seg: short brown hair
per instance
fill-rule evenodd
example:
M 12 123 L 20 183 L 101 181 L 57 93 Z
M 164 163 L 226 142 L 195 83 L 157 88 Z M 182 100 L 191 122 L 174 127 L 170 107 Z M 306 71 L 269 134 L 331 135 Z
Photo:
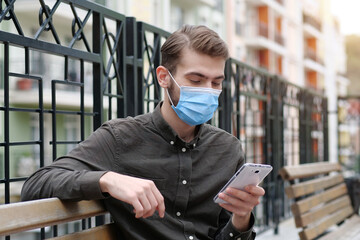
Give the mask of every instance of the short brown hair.
M 219 36 L 216 32 L 212 30 L 205 26 L 198 26 L 184 25 L 184 26 L 170 35 L 163 45 L 161 49 L 162 58 L 161 61 L 161 65 L 167 68 L 171 72 L 175 74 L 176 69 L 176 65 L 177 65 L 181 56 L 182 49 L 186 47 L 199 53 L 200 53 L 215 57 L 222 57 L 226 60 L 229 56 L 228 49 L 226 44 Z

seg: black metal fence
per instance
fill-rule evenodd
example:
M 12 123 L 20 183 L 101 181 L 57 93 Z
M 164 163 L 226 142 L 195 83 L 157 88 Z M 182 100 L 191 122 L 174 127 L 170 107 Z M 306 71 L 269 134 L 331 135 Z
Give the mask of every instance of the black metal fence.
M 47 5 L 44 0 L 31 3 L 36 12 L 17 12 L 27 1 L 5 0 L 1 2 L 0 27 L 0 65 L 1 69 L 0 112 L 0 204 L 7 204 L 19 200 L 19 188 L 30 172 L 22 170 L 42 167 L 83 140 L 106 120 L 119 117 L 132 116 L 151 111 L 162 98 L 162 92 L 156 80 L 155 70 L 160 62 L 160 47 L 170 33 L 163 30 L 115 12 L 93 3 L 79 0 L 63 0 L 51 1 L 52 6 Z M 267 163 L 273 165 L 274 169 L 263 185 L 267 193 L 256 210 L 257 226 L 260 231 L 270 227 L 276 228 L 281 218 L 289 216 L 289 204 L 283 193 L 283 184 L 277 176 L 278 170 L 285 165 L 328 160 L 327 98 L 285 81 L 280 77 L 250 66 L 233 59 L 228 59 L 225 71 L 226 79 L 223 85 L 219 108 L 211 123 L 233 134 L 240 139 L 246 154 L 246 162 Z M 51 235 L 58 235 L 56 227 Z M 41 234 L 41 238 L 45 237 L 44 229 Z
M 263 186 L 267 193 L 255 211 L 259 230 L 263 230 L 272 226 L 277 232 L 277 226 L 281 219 L 290 216 L 290 202 L 285 198 L 283 182 L 278 178 L 278 172 L 284 165 L 294 165 L 307 162 L 328 161 L 327 98 L 316 93 L 287 82 L 279 76 L 273 75 L 263 70 L 249 66 L 234 59 L 228 59 L 225 72 L 226 77 L 219 110 L 219 122 L 218 126 L 230 132 L 240 139 L 246 154 L 246 161 L 250 162 L 271 164 L 274 169 L 270 176 L 266 178 Z

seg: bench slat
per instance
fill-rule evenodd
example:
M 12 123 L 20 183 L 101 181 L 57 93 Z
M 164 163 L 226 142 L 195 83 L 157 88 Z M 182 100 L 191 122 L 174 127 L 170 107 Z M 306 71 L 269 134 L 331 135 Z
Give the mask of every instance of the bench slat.
M 344 181 L 343 177 L 339 174 L 340 175 L 332 176 L 328 176 L 321 178 L 316 179 L 303 182 L 289 186 L 285 189 L 288 198 L 293 199 L 291 198 L 296 198 L 302 196 L 313 193 L 322 189 L 328 188 Z
M 334 213 L 328 217 L 323 221 L 322 222 L 315 225 L 304 230 L 299 233 L 301 239 L 310 239 L 308 240 L 313 239 L 325 232 L 328 228 L 334 225 L 339 223 L 345 219 L 353 214 L 353 209 L 352 207 L 348 207 L 348 208 L 340 210 Z
M 116 236 L 116 227 L 114 223 L 109 223 L 111 224 L 107 224 L 93 228 L 88 229 L 80 232 L 76 232 L 71 234 L 66 235 L 52 238 L 47 239 L 49 240 L 75 240 L 73 239 L 80 240 L 100 240 L 98 239 L 105 240 L 114 240 Z
M 318 240 L 335 240 L 333 239 L 340 240 L 350 240 L 348 239 L 355 240 L 359 240 L 360 238 L 360 226 L 359 228 L 360 222 L 360 218 L 358 215 L 354 215 L 338 228 L 337 231 L 332 232 L 321 238 Z
M 315 207 L 324 202 L 326 202 L 339 197 L 345 194 L 347 194 L 347 188 L 345 183 L 339 185 L 329 189 L 321 193 L 296 202 L 291 206 L 292 211 L 295 216 L 298 216 L 308 211 L 312 208 Z
M 328 203 L 322 207 L 304 214 L 300 216 L 295 217 L 295 221 L 296 227 L 305 227 L 312 223 L 316 222 L 334 212 L 337 211 L 342 208 L 347 208 L 345 207 L 351 206 L 351 201 L 348 195 L 344 196 L 329 203 Z
M 303 178 L 315 176 L 321 174 L 326 174 L 333 171 L 339 171 L 341 170 L 341 166 L 337 163 L 322 162 L 319 162 L 315 163 L 311 163 L 293 166 L 287 166 L 282 168 L 279 172 L 279 173 L 285 181 L 286 180 L 292 180 L 300 178 L 300 179 Z
M 62 223 L 100 215 L 107 213 L 103 205 L 100 201 L 81 201 L 77 202 L 71 201 L 62 201 L 56 198 L 50 198 L 48 199 L 44 199 L 33 201 L 21 202 L 3 205 L 0 206 L 0 216 L 8 216 L 0 218 L 0 235 L 9 235 L 15 233 L 24 231 Z

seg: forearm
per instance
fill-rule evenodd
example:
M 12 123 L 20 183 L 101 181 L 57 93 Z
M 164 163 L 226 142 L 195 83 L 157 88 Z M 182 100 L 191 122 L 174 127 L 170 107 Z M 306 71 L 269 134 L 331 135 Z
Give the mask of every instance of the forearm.
M 57 197 L 61 199 L 71 199 L 75 200 L 86 199 L 98 199 L 103 198 L 98 182 L 100 178 L 106 171 L 78 171 L 50 166 L 39 170 L 27 179 L 22 188 L 21 197 L 22 201 L 43 198 Z
M 103 197 L 99 184 L 99 180 L 103 174 L 112 169 L 115 157 L 115 153 L 117 144 L 110 125 L 105 124 L 95 132 L 86 140 L 81 143 L 66 156 L 60 158 L 50 165 L 40 169 L 28 178 L 23 187 L 21 196 L 22 200 L 27 200 L 52 197 L 57 197 L 63 199 L 98 199 Z

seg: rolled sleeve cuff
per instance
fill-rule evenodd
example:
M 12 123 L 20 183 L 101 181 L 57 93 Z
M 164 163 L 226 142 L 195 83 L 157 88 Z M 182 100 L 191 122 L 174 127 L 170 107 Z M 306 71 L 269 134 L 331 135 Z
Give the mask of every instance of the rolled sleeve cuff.
M 100 178 L 108 171 L 90 171 L 83 175 L 80 181 L 81 191 L 84 198 L 89 200 L 102 199 L 108 197 L 108 194 L 102 192 L 100 186 L 99 182 Z
M 232 240 L 232 239 L 237 240 L 251 240 L 255 239 L 256 235 L 256 234 L 253 230 L 254 225 L 255 221 L 255 217 L 254 216 L 252 212 L 250 220 L 250 229 L 244 232 L 239 232 L 233 225 L 231 220 L 225 225 L 220 234 L 216 239 L 220 239 L 223 240 L 227 239 Z

